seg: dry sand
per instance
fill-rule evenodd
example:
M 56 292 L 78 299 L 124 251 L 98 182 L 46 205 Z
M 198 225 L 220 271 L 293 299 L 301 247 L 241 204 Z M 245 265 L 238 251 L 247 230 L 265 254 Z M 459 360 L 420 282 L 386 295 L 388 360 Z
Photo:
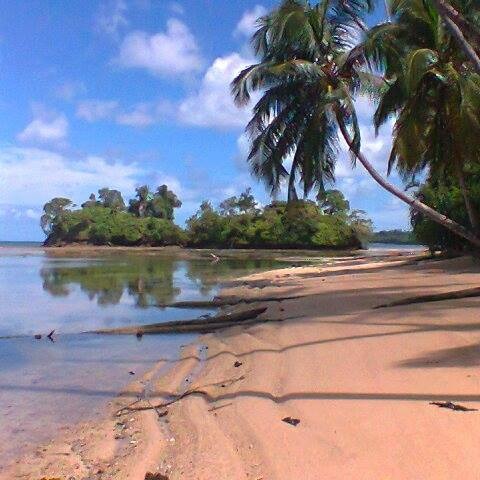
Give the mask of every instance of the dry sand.
M 154 387 L 148 399 L 131 407 L 148 407 L 167 400 L 169 396 L 192 390 L 199 391 L 165 408 L 139 411 L 116 417 L 117 408 L 130 404 L 143 387 L 139 381 L 112 403 L 110 416 L 96 425 L 81 425 L 0 473 L 0 479 L 116 479 L 143 480 L 147 471 L 163 473 L 168 479 L 227 480 L 402 479 L 471 480 L 480 478 L 480 412 L 459 412 L 430 405 L 431 401 L 449 401 L 480 409 L 480 348 L 479 297 L 374 310 L 374 306 L 407 297 L 478 287 L 480 266 L 468 259 L 413 263 L 392 257 L 387 260 L 345 259 L 328 266 L 285 269 L 255 275 L 222 293 L 237 296 L 310 295 L 299 299 L 268 303 L 267 318 L 283 318 L 282 322 L 255 325 L 247 328 L 236 327 L 202 337 L 209 349 L 193 346 L 185 350 L 182 361 L 160 378 L 150 372 Z M 301 420 L 296 427 L 281 421 L 286 416 Z

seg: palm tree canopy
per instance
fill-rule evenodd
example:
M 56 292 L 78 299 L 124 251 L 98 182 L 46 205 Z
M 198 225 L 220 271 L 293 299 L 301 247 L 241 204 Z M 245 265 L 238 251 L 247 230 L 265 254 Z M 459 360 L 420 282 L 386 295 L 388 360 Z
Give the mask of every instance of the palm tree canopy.
M 374 117 L 374 122 L 377 129 L 390 118 L 395 118 L 393 145 L 389 162 L 389 172 L 395 165 L 404 176 L 414 175 L 428 167 L 434 174 L 448 173 L 456 161 L 463 165 L 479 159 L 480 151 L 480 76 L 473 71 L 464 55 L 446 29 L 437 11 L 428 0 L 392 0 L 391 7 L 394 23 L 385 23 L 370 29 L 363 45 L 365 55 L 372 65 L 383 71 L 387 80 L 381 94 Z M 471 20 L 475 18 L 472 0 L 455 2 L 455 7 Z
M 351 96 L 360 87 L 360 78 L 354 67 L 358 60 L 350 52 L 356 41 L 362 13 L 372 8 L 371 0 L 324 0 L 314 5 L 302 0 L 284 0 L 278 8 L 258 20 L 258 29 L 251 41 L 259 62 L 243 70 L 232 84 L 232 92 L 238 105 L 248 104 L 253 92 L 261 92 L 262 96 L 253 109 L 253 116 L 246 129 L 252 141 L 249 160 L 253 174 L 264 181 L 273 192 L 278 190 L 283 180 L 288 179 L 288 196 L 290 200 L 297 198 L 295 186 L 297 182 L 301 183 L 305 197 L 312 189 L 323 190 L 325 182 L 333 182 L 337 150 L 337 121 L 341 122 L 353 131 L 354 144 L 359 147 L 360 135 Z

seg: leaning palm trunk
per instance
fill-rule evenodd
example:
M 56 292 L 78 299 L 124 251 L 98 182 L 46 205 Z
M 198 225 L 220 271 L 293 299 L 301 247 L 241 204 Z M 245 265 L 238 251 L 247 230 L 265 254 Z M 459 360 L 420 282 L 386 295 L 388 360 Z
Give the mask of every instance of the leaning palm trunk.
M 434 0 L 435 5 L 438 11 L 442 18 L 448 17 L 463 31 L 466 37 L 480 45 L 480 31 L 471 23 L 467 20 L 454 8 L 449 3 L 444 0 Z
M 464 52 L 474 65 L 476 72 L 480 74 L 480 58 L 471 44 L 468 42 L 458 24 L 452 19 L 452 15 L 448 7 L 448 4 L 442 0 L 433 0 L 436 7 L 446 26 Z M 458 13 L 457 21 L 461 17 Z
M 416 199 L 411 197 L 395 186 L 384 179 L 363 154 L 355 145 L 354 141 L 343 122 L 340 118 L 338 122 L 343 137 L 350 149 L 355 155 L 358 160 L 364 167 L 367 171 L 379 185 L 407 204 L 415 210 L 421 213 L 433 221 L 443 226 L 455 234 L 465 239 L 476 247 L 480 247 L 480 238 L 461 225 L 441 214 L 435 210 Z

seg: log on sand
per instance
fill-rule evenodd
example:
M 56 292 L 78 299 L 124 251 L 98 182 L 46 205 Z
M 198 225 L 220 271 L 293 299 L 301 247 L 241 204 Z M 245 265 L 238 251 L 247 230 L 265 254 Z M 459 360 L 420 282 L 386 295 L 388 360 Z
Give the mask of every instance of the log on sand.
M 480 296 L 480 286 L 475 288 L 467 289 L 447 292 L 443 293 L 426 295 L 411 297 L 396 301 L 386 304 L 376 306 L 374 309 L 387 308 L 391 307 L 398 306 L 422 303 L 443 301 L 447 300 L 467 298 L 476 297 Z
M 240 298 L 235 296 L 229 297 L 217 297 L 212 300 L 188 301 L 182 301 L 165 304 L 159 304 L 156 306 L 163 308 L 215 308 L 225 306 L 232 306 L 244 303 L 245 304 L 250 304 L 260 302 L 280 302 L 286 300 L 290 300 L 302 298 L 309 295 L 292 295 L 288 296 L 268 296 L 244 298 Z
M 91 331 L 86 333 L 121 335 L 134 334 L 138 335 L 147 334 L 190 333 L 204 333 L 213 331 L 219 329 L 237 325 L 244 325 L 253 323 L 259 321 L 257 317 L 266 311 L 267 307 L 261 307 L 237 312 L 216 315 L 211 317 L 188 320 L 176 321 L 152 324 L 123 327 L 108 329 L 103 329 Z M 273 320 L 263 319 L 260 321 L 275 321 Z

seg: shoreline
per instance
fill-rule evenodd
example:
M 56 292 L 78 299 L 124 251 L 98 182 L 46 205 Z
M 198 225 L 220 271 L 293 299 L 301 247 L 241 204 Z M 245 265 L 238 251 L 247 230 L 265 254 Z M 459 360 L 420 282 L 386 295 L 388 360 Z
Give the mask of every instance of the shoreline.
M 470 390 L 473 381 L 443 378 L 453 389 L 444 393 L 440 384 L 430 382 L 430 389 L 425 393 L 395 391 L 399 386 L 419 389 L 410 376 L 397 384 L 391 371 L 376 387 L 387 391 L 371 394 L 367 387 L 375 384 L 371 361 L 379 362 L 364 348 L 355 347 L 357 341 L 375 342 L 385 356 L 402 350 L 403 338 L 419 331 L 422 335 L 454 335 L 457 344 L 468 340 L 456 337 L 455 324 L 443 331 L 430 325 L 435 314 L 458 310 L 468 319 L 472 318 L 472 305 L 480 306 L 478 299 L 450 300 L 434 304 L 390 308 L 388 313 L 372 310 L 376 305 L 420 293 L 443 292 L 477 285 L 479 266 L 467 259 L 442 260 L 431 263 L 401 256 L 396 258 L 336 260 L 333 264 L 271 270 L 239 279 L 222 291 L 222 296 L 262 296 L 301 290 L 312 293 L 309 297 L 262 304 L 268 306 L 267 315 L 283 317 L 283 322 L 245 327 L 237 326 L 203 336 L 183 351 L 181 359 L 171 364 L 165 375 L 157 377 L 159 365 L 112 401 L 108 417 L 99 424 L 74 428 L 73 437 L 84 437 L 84 446 L 72 450 L 72 437 L 54 442 L 46 451 L 36 455 L 0 478 L 14 478 L 21 473 L 34 480 L 43 476 L 65 478 L 82 472 L 100 479 L 145 479 L 145 472 L 162 472 L 169 480 L 184 478 L 212 479 L 217 478 L 239 479 L 254 478 L 288 479 L 303 472 L 305 478 L 314 480 L 318 468 L 326 469 L 328 478 L 380 478 L 379 461 L 385 450 L 379 437 L 393 438 L 391 428 L 381 433 L 374 418 L 383 418 L 399 429 L 400 423 L 393 420 L 391 408 L 399 408 L 403 421 L 423 424 L 419 449 L 424 450 L 426 440 L 434 443 L 430 453 L 436 459 L 434 447 L 443 451 L 445 445 L 436 438 L 438 425 L 431 423 L 433 431 L 429 433 L 426 422 L 434 420 L 464 436 L 472 431 L 456 431 L 466 423 L 472 429 L 471 421 L 450 415 L 468 415 L 433 409 L 428 400 L 460 401 L 476 407 L 480 401 Z M 118 410 L 126 406 L 149 380 L 154 383 L 153 395 L 140 405 L 146 408 L 177 399 L 166 408 L 129 411 L 126 417 L 133 427 L 125 430 L 126 441 L 115 439 Z M 391 456 L 386 455 L 387 465 L 383 470 L 391 478 L 414 478 Z M 414 462 L 422 478 L 452 478 L 421 463 Z M 328 386 L 336 377 L 357 386 L 341 394 Z M 356 439 L 369 439 L 375 431 L 373 447 L 379 449 L 368 455 Z M 335 455 L 329 446 L 339 443 L 334 428 L 342 431 L 346 444 Z M 337 349 L 344 342 L 350 342 L 352 359 L 348 360 Z M 281 421 L 282 415 L 301 419 L 298 428 Z M 295 392 L 303 389 L 322 396 L 298 398 Z M 51 451 L 62 445 L 67 449 L 61 461 Z M 340 330 L 345 340 L 333 341 L 331 329 Z M 475 331 L 466 328 L 474 323 L 462 323 L 464 336 L 470 333 L 475 340 Z M 355 428 L 356 410 L 364 411 L 360 426 Z M 408 435 L 399 442 L 408 451 L 408 439 Z M 451 469 L 455 455 L 449 452 L 447 456 Z M 353 473 L 361 467 L 366 475 L 359 477 Z M 206 345 L 204 360 L 199 353 L 202 344 Z M 413 412 L 419 402 L 429 406 Z M 322 346 L 334 349 L 325 357 Z M 415 325 L 405 321 L 405 317 L 415 317 Z M 428 384 L 428 377 L 421 373 L 421 382 Z M 337 372 L 322 379 L 329 369 Z M 437 348 L 445 339 L 432 342 Z M 477 477 L 462 473 L 468 479 Z M 444 460 L 437 462 L 445 469 Z M 355 451 L 357 460 L 350 457 Z
M 411 244 L 379 244 L 383 248 L 377 249 L 375 243 L 369 244 L 369 248 L 320 248 L 316 249 L 302 248 L 228 248 L 206 247 L 186 247 L 173 245 L 163 246 L 114 246 L 83 244 L 69 244 L 58 246 L 47 246 L 40 243 L 33 245 L 21 242 L 17 246 L 16 242 L 3 246 L 0 241 L 0 250 L 5 249 L 39 249 L 52 256 L 62 256 L 70 254 L 94 254 L 117 253 L 136 253 L 169 254 L 173 253 L 181 258 L 183 253 L 188 258 L 202 257 L 214 253 L 228 258 L 242 256 L 256 258 L 260 256 L 267 258 L 279 255 L 295 258 L 304 258 L 306 262 L 309 257 L 313 258 L 328 257 L 341 257 L 362 255 L 369 252 L 391 252 L 397 255 L 412 252 L 426 251 L 427 247 Z

